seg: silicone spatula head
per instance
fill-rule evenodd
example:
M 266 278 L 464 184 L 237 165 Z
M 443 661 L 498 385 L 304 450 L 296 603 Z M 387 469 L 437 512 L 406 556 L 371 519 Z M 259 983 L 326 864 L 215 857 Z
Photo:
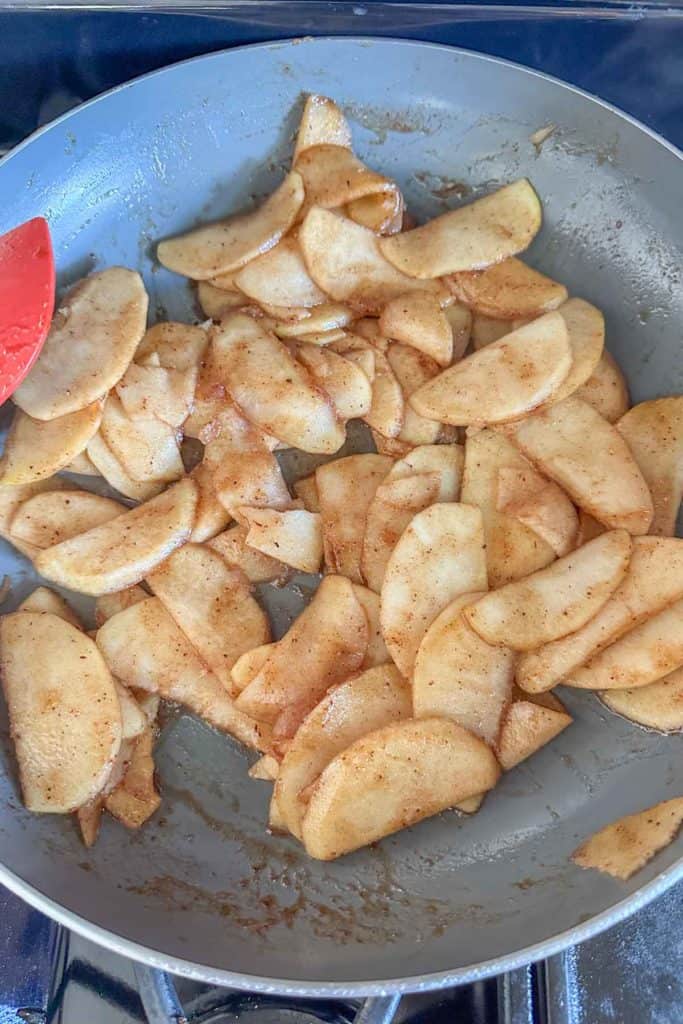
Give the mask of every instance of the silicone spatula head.
M 48 225 L 44 218 L 38 216 L 0 237 L 0 404 L 6 400 L 25 377 L 38 356 L 48 332 L 54 308 L 55 286 L 55 272 L 52 248 Z

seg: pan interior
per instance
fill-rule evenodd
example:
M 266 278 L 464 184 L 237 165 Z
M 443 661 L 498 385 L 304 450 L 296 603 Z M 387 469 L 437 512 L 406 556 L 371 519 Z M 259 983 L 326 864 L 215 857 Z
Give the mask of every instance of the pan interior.
M 679 274 L 682 232 L 679 156 L 628 120 L 568 88 L 517 67 L 459 51 L 399 41 L 336 39 L 269 45 L 207 56 L 141 79 L 75 112 L 20 149 L 0 166 L 0 194 L 13 199 L 0 208 L 0 232 L 40 212 L 49 216 L 62 285 L 100 266 L 121 263 L 144 271 L 154 318 L 193 318 L 197 313 L 187 284 L 153 264 L 153 243 L 196 222 L 225 214 L 274 188 L 286 167 L 304 92 L 319 91 L 338 99 L 349 115 L 359 156 L 399 181 L 411 210 L 425 218 L 519 176 L 529 176 L 544 202 L 544 227 L 530 254 L 531 261 L 606 312 L 608 345 L 627 374 L 634 401 L 682 390 L 679 327 L 683 314 Z M 269 786 L 245 775 L 251 757 L 229 740 L 182 713 L 168 720 L 157 750 L 163 807 L 147 826 L 133 835 L 108 820 L 94 850 L 86 852 L 70 819 L 26 814 L 20 803 L 6 720 L 2 719 L 0 859 L 18 878 L 92 924 L 163 955 L 199 964 L 214 977 L 228 971 L 302 988 L 326 982 L 338 986 L 461 971 L 551 938 L 607 910 L 677 862 L 683 852 L 681 839 L 626 885 L 570 865 L 568 856 L 581 839 L 614 818 L 683 792 L 681 741 L 642 730 L 607 712 L 592 694 L 564 693 L 576 723 L 541 753 L 509 773 L 471 820 L 448 813 L 329 866 L 308 860 L 293 840 L 266 835 Z M 13 582 L 8 611 L 36 584 L 29 565 L 1 542 L 0 568 Z M 282 628 L 296 608 L 297 594 L 265 588 Z M 553 123 L 555 130 L 540 148 L 530 142 L 533 131 Z

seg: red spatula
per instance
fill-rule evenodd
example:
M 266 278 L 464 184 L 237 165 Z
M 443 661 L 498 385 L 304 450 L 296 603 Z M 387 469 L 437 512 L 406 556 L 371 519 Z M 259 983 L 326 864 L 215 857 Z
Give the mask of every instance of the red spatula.
M 52 247 L 48 225 L 44 218 L 38 216 L 0 237 L 0 403 L 5 401 L 25 377 L 38 356 L 48 332 L 54 308 L 55 286 L 55 271 Z

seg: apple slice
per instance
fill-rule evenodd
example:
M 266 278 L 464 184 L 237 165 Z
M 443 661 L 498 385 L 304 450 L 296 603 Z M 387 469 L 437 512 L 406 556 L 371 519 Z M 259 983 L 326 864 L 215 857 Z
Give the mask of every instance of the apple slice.
M 303 181 L 297 171 L 292 171 L 264 203 L 252 211 L 203 226 L 183 235 L 160 242 L 157 248 L 157 258 L 162 265 L 172 271 L 198 281 L 206 280 L 237 269 L 275 246 L 293 224 L 304 201 Z
M 631 560 L 624 580 L 600 611 L 582 628 L 563 638 L 520 656 L 517 667 L 517 682 L 526 692 L 537 693 L 550 689 L 621 636 L 683 596 L 683 539 L 647 538 L 634 539 Z
M 325 577 L 311 602 L 281 639 L 273 645 L 270 653 L 256 674 L 241 692 L 235 703 L 239 709 L 261 720 L 275 724 L 275 735 L 280 740 L 292 738 L 301 721 L 329 688 L 345 679 L 362 665 L 368 645 L 368 626 L 366 616 L 353 591 L 350 581 L 341 576 L 331 575 Z M 278 719 L 284 712 L 285 716 L 278 729 Z
M 475 312 L 489 317 L 510 320 L 518 318 L 536 317 L 559 307 L 568 297 L 566 287 L 530 267 L 520 260 L 512 257 L 483 270 L 457 273 L 448 279 L 448 284 L 457 299 Z
M 298 131 L 293 158 L 294 162 L 309 147 L 324 144 L 351 147 L 351 130 L 345 117 L 338 105 L 330 98 L 317 94 L 309 94 L 306 98 Z
M 442 308 L 437 296 L 427 293 L 413 292 L 389 301 L 382 311 L 379 322 L 380 329 L 385 336 L 413 347 L 435 360 L 440 366 L 445 367 L 449 365 L 453 357 L 454 335 L 446 313 Z
M 99 428 L 102 417 L 102 401 L 96 401 L 90 405 L 71 413 L 46 421 L 32 418 L 19 409 L 15 411 L 7 436 L 0 466 L 0 479 L 2 483 L 15 486 L 45 479 L 65 468 L 82 452 Z
M 563 679 L 564 684 L 577 688 L 601 690 L 628 689 L 644 686 L 656 682 L 683 665 L 683 601 L 678 601 L 623 635 L 581 667 L 577 669 Z
M 629 409 L 630 401 L 628 387 L 624 376 L 615 360 L 607 350 L 603 349 L 601 357 L 594 371 L 587 381 L 575 392 L 575 396 L 590 405 L 605 419 L 611 423 L 616 423 Z
M 36 569 L 47 579 L 73 590 L 96 596 L 125 588 L 139 581 L 189 538 L 198 498 L 195 482 L 187 478 L 157 497 L 93 529 L 40 552 L 35 559 Z
M 427 630 L 440 612 L 456 597 L 463 593 L 485 590 L 487 586 L 486 559 L 482 518 L 480 510 L 468 505 L 453 503 L 438 503 L 415 515 L 394 548 L 386 569 L 381 590 L 381 624 L 386 645 L 396 665 L 405 677 L 410 679 L 418 649 Z
M 250 593 L 249 583 L 239 569 L 230 568 L 219 554 L 202 545 L 186 544 L 171 555 L 166 561 L 147 577 L 147 583 L 205 662 L 227 689 L 231 688 L 231 669 L 240 654 L 270 640 L 270 630 L 267 617 Z
M 578 630 L 596 615 L 622 581 L 627 571 L 632 549 L 631 536 L 625 531 L 609 531 L 548 567 L 488 594 L 464 612 L 466 620 L 487 643 L 509 646 L 517 651 L 529 651 Z
M 507 427 L 511 438 L 524 454 L 548 476 L 559 484 L 577 504 L 600 522 L 613 529 L 626 529 L 634 535 L 647 534 L 653 518 L 652 498 L 642 474 L 628 446 L 616 429 L 604 419 L 591 406 L 572 395 L 563 401 L 538 412 L 517 424 Z
M 679 668 L 653 683 L 636 689 L 606 690 L 600 694 L 602 700 L 610 710 L 638 724 L 665 733 L 683 731 L 683 668 Z
M 452 719 L 492 746 L 498 738 L 504 713 L 510 701 L 514 677 L 514 653 L 510 648 L 490 646 L 474 632 L 463 615 L 463 610 L 483 595 L 472 593 L 455 598 L 437 617 L 426 632 L 416 656 L 413 677 L 413 705 L 416 718 L 439 717 Z
M 520 474 L 527 474 L 532 468 L 514 445 L 501 434 L 491 429 L 486 429 L 468 434 L 465 447 L 465 461 L 461 492 L 461 501 L 480 507 L 484 524 L 489 584 L 492 589 L 526 576 L 550 564 L 557 557 L 554 548 L 535 531 L 518 518 L 499 510 L 501 475 Z
M 493 754 L 485 743 L 452 721 L 432 718 L 404 721 L 386 726 L 359 738 L 327 765 L 314 787 L 302 825 L 304 844 L 309 855 L 319 860 L 331 860 L 371 843 L 492 788 L 499 777 L 500 770 Z
M 248 746 L 260 750 L 268 749 L 270 742 L 270 729 L 263 722 L 259 722 L 240 711 L 222 684 L 206 665 L 157 597 L 152 597 L 131 606 L 111 618 L 98 630 L 96 641 L 111 672 L 126 685 L 183 705 L 219 730 L 229 733 Z
M 409 277 L 423 279 L 436 278 L 459 272 L 483 269 L 517 254 L 527 248 L 541 227 L 542 211 L 538 197 L 527 179 L 521 179 L 487 196 L 440 216 L 420 227 L 380 240 L 380 249 L 388 261 Z
M 359 313 L 366 314 L 379 313 L 387 301 L 413 290 L 438 291 L 438 283 L 420 284 L 399 271 L 385 258 L 380 249 L 381 242 L 391 239 L 380 239 L 370 230 L 338 214 L 320 207 L 312 207 L 306 216 L 299 231 L 299 241 L 309 274 L 321 290 L 335 300 L 351 306 Z
M 324 548 L 326 565 L 330 571 L 340 573 L 357 583 L 362 583 L 361 558 L 367 520 L 368 509 L 378 487 L 392 466 L 392 459 L 372 453 L 351 455 L 318 467 L 315 477 L 322 518 Z
M 394 666 L 387 664 L 369 670 L 342 683 L 326 695 L 302 722 L 283 759 L 277 777 L 274 793 L 283 821 L 291 833 L 301 840 L 301 825 L 307 806 L 304 793 L 336 755 L 343 751 L 359 738 L 379 728 L 412 717 L 412 708 L 409 686 Z
M 24 802 L 28 810 L 38 812 L 69 813 L 93 798 L 105 783 L 120 747 L 122 736 L 121 710 L 113 678 L 94 642 L 82 631 L 60 617 L 51 613 L 22 611 L 0 618 L 0 666 L 19 769 Z
M 453 425 L 483 425 L 501 423 L 523 416 L 552 397 L 558 390 L 570 371 L 572 360 L 567 328 L 559 311 L 544 315 L 455 364 L 424 385 L 411 396 L 410 404 L 417 412 L 426 417 Z
M 676 396 L 639 403 L 628 412 L 616 423 L 618 431 L 626 441 L 638 465 L 651 492 L 654 508 L 654 516 L 649 530 L 650 534 L 661 536 L 673 536 L 676 531 L 676 522 L 683 492 L 683 397 Z
M 28 415 L 41 420 L 48 420 L 74 413 L 104 397 L 122 376 L 132 359 L 145 330 L 148 300 L 142 279 L 138 273 L 121 267 L 112 267 L 81 280 L 67 293 L 56 311 L 48 337 L 30 373 L 14 393 L 13 400 Z

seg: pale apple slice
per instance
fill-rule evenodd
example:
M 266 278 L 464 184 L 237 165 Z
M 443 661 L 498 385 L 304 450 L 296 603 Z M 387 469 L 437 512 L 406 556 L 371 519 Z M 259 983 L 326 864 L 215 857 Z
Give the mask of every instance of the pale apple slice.
M 288 236 L 280 241 L 273 249 L 248 263 L 235 277 L 235 284 L 238 289 L 255 302 L 272 306 L 309 308 L 321 305 L 326 301 L 326 296 L 309 276 L 297 240 Z
M 193 645 L 202 659 L 228 690 L 231 686 L 230 670 L 238 657 L 246 651 L 270 641 L 270 629 L 266 615 L 251 595 L 249 583 L 239 569 L 230 568 L 219 554 L 202 545 L 188 544 L 174 552 L 156 571 L 147 576 L 148 585 Z
M 4 485 L 0 482 L 0 536 L 12 543 L 14 547 L 28 558 L 33 559 L 40 550 L 33 545 L 11 537 L 10 529 L 13 519 L 21 505 L 35 495 L 47 491 L 55 491 L 68 488 L 68 482 L 58 477 L 23 485 Z
M 135 739 L 144 732 L 148 724 L 147 717 L 143 711 L 130 690 L 114 678 L 114 684 L 119 701 L 121 713 L 122 737 L 123 742 Z
M 37 419 L 48 420 L 74 413 L 100 399 L 116 384 L 130 363 L 145 330 L 148 300 L 142 280 L 138 273 L 118 266 L 94 274 L 76 284 L 58 305 L 49 335 L 32 370 L 13 395 L 14 402 L 27 414 Z
M 371 429 L 387 439 L 396 439 L 404 427 L 407 411 L 402 388 L 385 354 L 377 350 L 373 354 L 375 370 L 372 386 L 372 400 L 370 410 L 363 418 Z
M 361 559 L 369 506 L 379 485 L 391 468 L 393 461 L 385 456 L 370 453 L 353 455 L 327 463 L 316 470 L 315 478 L 322 519 L 323 539 L 326 565 L 330 571 L 340 573 L 357 583 L 362 583 Z
M 331 575 L 324 578 L 312 601 L 296 620 L 285 635 L 275 644 L 262 666 L 238 696 L 236 704 L 239 709 L 263 721 L 274 723 L 274 736 L 282 741 L 291 738 L 305 716 L 331 687 L 342 681 L 361 666 L 368 646 L 368 626 L 366 616 L 355 595 L 350 581 L 340 576 Z
M 529 651 L 578 630 L 594 617 L 623 580 L 628 568 L 632 547 L 631 536 L 625 530 L 614 530 L 604 534 L 545 568 L 524 579 L 509 584 L 488 594 L 463 612 L 467 621 L 483 639 L 492 644 L 504 645 L 519 651 Z
M 373 668 L 342 683 L 324 697 L 302 722 L 280 765 L 274 792 L 285 825 L 292 834 L 301 839 L 301 826 L 307 805 L 303 794 L 334 758 L 361 737 L 386 725 L 410 718 L 412 714 L 410 688 L 394 666 L 388 664 Z
M 258 673 L 265 664 L 274 648 L 273 643 L 266 643 L 246 652 L 237 659 L 231 671 L 231 693 L 236 694 L 242 691 L 246 686 Z
M 493 787 L 501 773 L 495 758 L 486 744 L 452 721 L 433 718 L 394 723 L 360 737 L 327 765 L 314 787 L 302 825 L 303 842 L 309 855 L 317 859 L 330 860 L 369 844 Z
M 214 435 L 206 444 L 203 463 L 212 474 L 214 491 L 219 501 L 231 515 L 241 505 L 260 507 L 287 508 L 291 506 L 291 497 L 279 465 L 264 434 L 243 418 L 240 412 L 228 402 L 214 421 L 209 433 Z
M 624 376 L 615 360 L 607 350 L 603 349 L 601 357 L 593 373 L 585 383 L 575 391 L 575 396 L 590 405 L 605 419 L 611 423 L 615 423 L 628 411 L 630 404 L 629 390 Z
M 76 591 L 96 596 L 125 588 L 140 581 L 190 536 L 197 502 L 197 485 L 188 477 L 159 496 L 93 529 L 40 552 L 35 559 L 36 569 L 47 579 Z
M 311 375 L 315 383 L 329 398 L 335 411 L 341 420 L 346 421 L 363 417 L 369 413 L 372 403 L 372 387 L 365 372 L 344 356 L 323 347 L 299 342 L 292 344 L 292 350 L 297 359 L 304 365 Z
M 272 754 L 266 754 L 261 757 L 249 768 L 248 773 L 249 778 L 264 781 L 273 782 L 276 780 L 279 769 L 279 761 Z
M 198 366 L 192 366 L 185 370 L 179 370 L 161 366 L 132 363 L 116 386 L 116 393 L 126 415 L 133 421 L 156 419 L 173 428 L 179 428 L 190 413 L 194 403 L 194 397 L 198 374 Z
M 621 636 L 683 596 L 683 540 L 676 538 L 634 538 L 631 560 L 624 580 L 601 610 L 582 628 L 564 638 L 522 655 L 518 661 L 516 677 L 519 685 L 528 693 L 538 693 L 550 689 Z
M 98 628 L 104 624 L 107 620 L 125 609 L 150 597 L 149 592 L 139 585 L 136 584 L 123 590 L 98 597 L 95 603 L 95 623 Z
M 294 482 L 292 486 L 296 497 L 303 503 L 303 507 L 309 512 L 316 513 L 320 513 L 320 505 L 316 482 L 315 473 Z
M 396 186 L 390 179 L 366 166 L 347 146 L 325 143 L 307 147 L 297 158 L 294 167 L 303 179 L 305 192 L 304 211 L 314 206 L 326 209 L 336 209 L 354 201 L 378 194 L 395 194 Z
M 654 515 L 649 531 L 651 535 L 672 536 L 676 533 L 676 522 L 683 492 L 683 397 L 675 396 L 644 402 L 636 405 L 619 420 L 616 425 L 619 432 L 626 441 L 643 475 L 652 495 L 654 510 Z
M 521 179 L 487 196 L 440 216 L 420 227 L 380 241 L 380 248 L 386 259 L 402 272 L 413 278 L 429 279 L 459 272 L 483 269 L 517 254 L 526 249 L 541 227 L 542 211 L 538 197 L 527 179 Z
M 516 519 L 532 530 L 551 546 L 555 553 L 560 557 L 567 554 L 575 547 L 580 546 L 576 542 L 579 524 L 576 509 L 558 485 L 545 478 L 530 465 L 526 468 L 500 467 L 498 478 L 497 512 Z
M 463 305 L 454 303 L 444 310 L 451 331 L 452 341 L 452 362 L 456 362 L 464 356 L 472 337 L 473 323 L 473 317 L 470 311 Z
M 82 452 L 99 428 L 102 417 L 102 401 L 97 401 L 88 406 L 48 421 L 32 418 L 19 409 L 15 411 L 7 437 L 0 465 L 0 481 L 4 484 L 15 486 L 45 479 L 65 468 Z
M 141 482 L 170 482 L 179 479 L 185 473 L 175 429 L 157 419 L 133 420 L 127 414 L 117 394 L 112 392 L 105 402 L 100 431 L 103 440 L 128 475 L 134 480 Z
M 540 411 L 508 429 L 514 442 L 527 457 L 567 492 L 574 502 L 603 524 L 613 529 L 625 528 L 635 535 L 647 534 L 653 518 L 652 498 L 642 474 L 628 446 L 617 430 L 589 405 L 572 395 L 563 401 Z
M 504 770 L 509 770 L 542 748 L 572 723 L 573 719 L 566 711 L 560 701 L 553 697 L 555 707 L 529 699 L 515 699 L 508 707 L 503 717 L 500 733 L 495 749 L 499 761 Z M 546 697 L 552 697 L 549 693 Z
M 437 473 L 440 481 L 438 495 L 435 500 L 439 502 L 455 502 L 459 500 L 464 463 L 464 448 L 458 444 L 419 445 L 396 462 L 387 475 L 386 482 L 420 474 Z
M 354 593 L 366 616 L 368 627 L 368 647 L 363 661 L 360 667 L 363 670 L 388 663 L 391 659 L 383 639 L 380 621 L 380 595 L 362 585 L 352 584 Z
M 369 587 L 376 592 L 380 592 L 388 561 L 399 539 L 416 514 L 438 501 L 441 487 L 441 479 L 438 473 L 431 472 L 384 480 L 378 487 L 368 507 L 360 563 L 361 574 Z
M 246 545 L 291 567 L 307 573 L 319 572 L 323 557 L 322 523 L 320 514 L 312 513 L 302 510 L 288 510 L 258 509 L 241 506 L 237 511 L 236 516 L 248 529 Z
M 20 604 L 17 611 L 38 612 L 53 614 L 63 619 L 78 629 L 82 629 L 82 624 L 76 614 L 69 605 L 60 595 L 46 587 L 41 586 L 34 589 Z
M 198 487 L 198 501 L 190 541 L 197 543 L 201 543 L 210 539 L 226 529 L 231 519 L 230 514 L 218 497 L 214 483 L 214 475 L 210 466 L 203 462 L 194 468 L 191 475 Z
M 439 366 L 431 357 L 416 349 L 407 345 L 393 343 L 387 348 L 386 359 L 402 390 L 404 402 L 404 410 L 403 423 L 397 439 L 414 446 L 435 444 L 439 436 L 441 424 L 423 416 L 413 407 L 410 401 L 411 397 L 430 381 L 439 376 Z
M 167 269 L 199 281 L 210 279 L 243 266 L 275 246 L 295 221 L 304 200 L 303 182 L 298 172 L 292 171 L 264 203 L 254 210 L 200 227 L 186 234 L 160 242 L 157 247 L 157 259 Z
M 161 799 L 154 782 L 153 731 L 148 727 L 138 738 L 133 749 L 130 762 L 122 779 L 114 789 L 104 797 L 104 806 L 108 812 L 129 829 L 139 829 L 161 805 Z
M 350 308 L 338 303 L 327 302 L 310 310 L 310 315 L 304 319 L 299 321 L 286 323 L 276 323 L 273 329 L 280 338 L 302 338 L 316 344 L 326 345 L 343 336 L 342 331 L 353 321 L 353 314 Z
M 683 601 L 677 601 L 622 636 L 583 665 L 563 678 L 563 683 L 576 688 L 602 690 L 620 690 L 646 686 L 657 681 L 683 665 Z
M 396 665 L 406 678 L 410 678 L 418 648 L 427 630 L 439 613 L 459 594 L 487 590 L 486 556 L 481 511 L 473 506 L 454 503 L 438 503 L 415 515 L 394 548 L 385 571 L 381 593 L 381 624 L 386 645 Z
M 503 716 L 511 698 L 514 676 L 514 653 L 510 648 L 490 646 L 474 632 L 463 615 L 463 610 L 481 597 L 481 592 L 458 596 L 436 618 L 423 637 L 416 656 L 413 677 L 413 707 L 416 718 L 438 717 L 452 719 L 492 746 L 499 737 Z
M 135 362 L 141 365 L 154 365 L 153 359 L 158 358 L 158 366 L 181 371 L 198 368 L 203 358 L 208 342 L 208 334 L 204 327 L 171 321 L 156 323 L 147 330 L 135 354 Z
M 404 210 L 404 202 L 400 190 L 395 186 L 393 190 L 363 197 L 347 204 L 345 212 L 350 219 L 380 235 L 391 235 L 400 231 L 402 227 Z
M 512 443 L 501 434 L 489 429 L 485 429 L 468 435 L 465 447 L 465 460 L 461 491 L 461 501 L 481 508 L 484 524 L 489 584 L 492 589 L 526 576 L 550 564 L 556 557 L 553 547 L 538 534 L 518 519 L 498 510 L 500 474 L 505 472 L 526 473 L 532 468 Z
M 642 726 L 666 733 L 683 731 L 683 668 L 679 668 L 653 683 L 636 689 L 608 690 L 600 694 L 603 701 L 610 710 Z
M 235 291 L 230 291 L 219 288 L 207 281 L 198 281 L 197 286 L 197 301 L 205 317 L 218 322 L 233 312 L 240 309 L 246 305 L 247 301 L 243 293 Z
M 397 270 L 380 251 L 382 241 L 374 233 L 349 219 L 319 207 L 313 207 L 305 217 L 299 232 L 299 242 L 309 273 L 319 288 L 336 301 L 349 305 L 362 314 L 379 313 L 386 302 L 412 290 L 437 291 L 437 283 L 421 284 Z
M 23 611 L 0 619 L 0 663 L 3 687 L 8 706 L 11 730 L 18 763 L 23 799 L 28 810 L 36 812 L 69 813 L 91 800 L 104 785 L 120 747 L 122 735 L 121 711 L 112 676 L 94 642 L 82 631 L 55 614 Z
M 382 311 L 379 322 L 380 329 L 384 335 L 417 349 L 433 359 L 442 367 L 448 366 L 453 358 L 454 333 L 446 313 L 435 295 L 417 292 L 413 292 L 405 296 L 401 296 L 387 303 Z
M 572 359 L 566 323 L 559 312 L 550 312 L 467 357 L 441 373 L 411 396 L 410 403 L 417 412 L 426 417 L 454 425 L 481 425 L 503 423 L 527 414 L 553 396 L 569 373 Z
M 113 500 L 88 491 L 66 490 L 40 493 L 22 503 L 11 521 L 10 536 L 43 550 L 111 520 L 128 510 L 125 506 Z
M 602 829 L 587 840 L 572 854 L 572 859 L 579 867 L 596 869 L 622 881 L 627 880 L 654 857 L 656 853 L 671 843 L 677 835 L 683 821 L 683 797 L 678 797 L 657 804 L 635 814 L 623 817 Z
M 288 445 L 313 453 L 334 453 L 344 443 L 345 431 L 336 418 L 330 401 L 315 387 L 309 374 L 295 359 L 284 344 L 248 316 L 236 314 L 212 329 L 211 337 L 211 356 L 217 377 L 249 420 Z
M 112 487 L 123 495 L 137 501 L 145 501 L 158 495 L 164 489 L 164 482 L 156 480 L 149 481 L 136 481 L 126 471 L 104 440 L 99 432 L 90 441 L 87 448 L 87 455 L 102 476 Z
M 126 685 L 155 694 L 185 706 L 218 729 L 229 733 L 247 745 L 256 749 L 267 749 L 270 743 L 270 731 L 268 727 L 238 710 L 225 688 L 199 657 L 193 646 L 158 599 L 154 597 L 133 605 L 108 620 L 97 632 L 97 643 L 111 672 Z
M 561 305 L 558 310 L 565 321 L 569 337 L 572 360 L 570 371 L 552 398 L 552 402 L 558 402 L 572 394 L 587 383 L 600 363 L 604 349 L 605 328 L 603 314 L 596 307 L 581 299 L 573 298 Z
M 351 147 L 351 130 L 345 117 L 338 105 L 327 97 L 317 94 L 309 94 L 305 102 L 300 123 L 293 158 L 294 162 L 309 147 L 324 144 Z
M 251 583 L 261 583 L 284 579 L 289 569 L 282 562 L 248 546 L 246 540 L 248 531 L 246 527 L 241 525 L 235 525 L 212 538 L 207 542 L 207 546 L 221 555 L 227 564 L 241 570 Z
M 519 259 L 512 257 L 483 270 L 457 273 L 448 279 L 448 284 L 458 300 L 475 312 L 489 317 L 507 320 L 530 317 L 537 317 L 558 307 L 569 298 L 564 286 L 530 267 Z

